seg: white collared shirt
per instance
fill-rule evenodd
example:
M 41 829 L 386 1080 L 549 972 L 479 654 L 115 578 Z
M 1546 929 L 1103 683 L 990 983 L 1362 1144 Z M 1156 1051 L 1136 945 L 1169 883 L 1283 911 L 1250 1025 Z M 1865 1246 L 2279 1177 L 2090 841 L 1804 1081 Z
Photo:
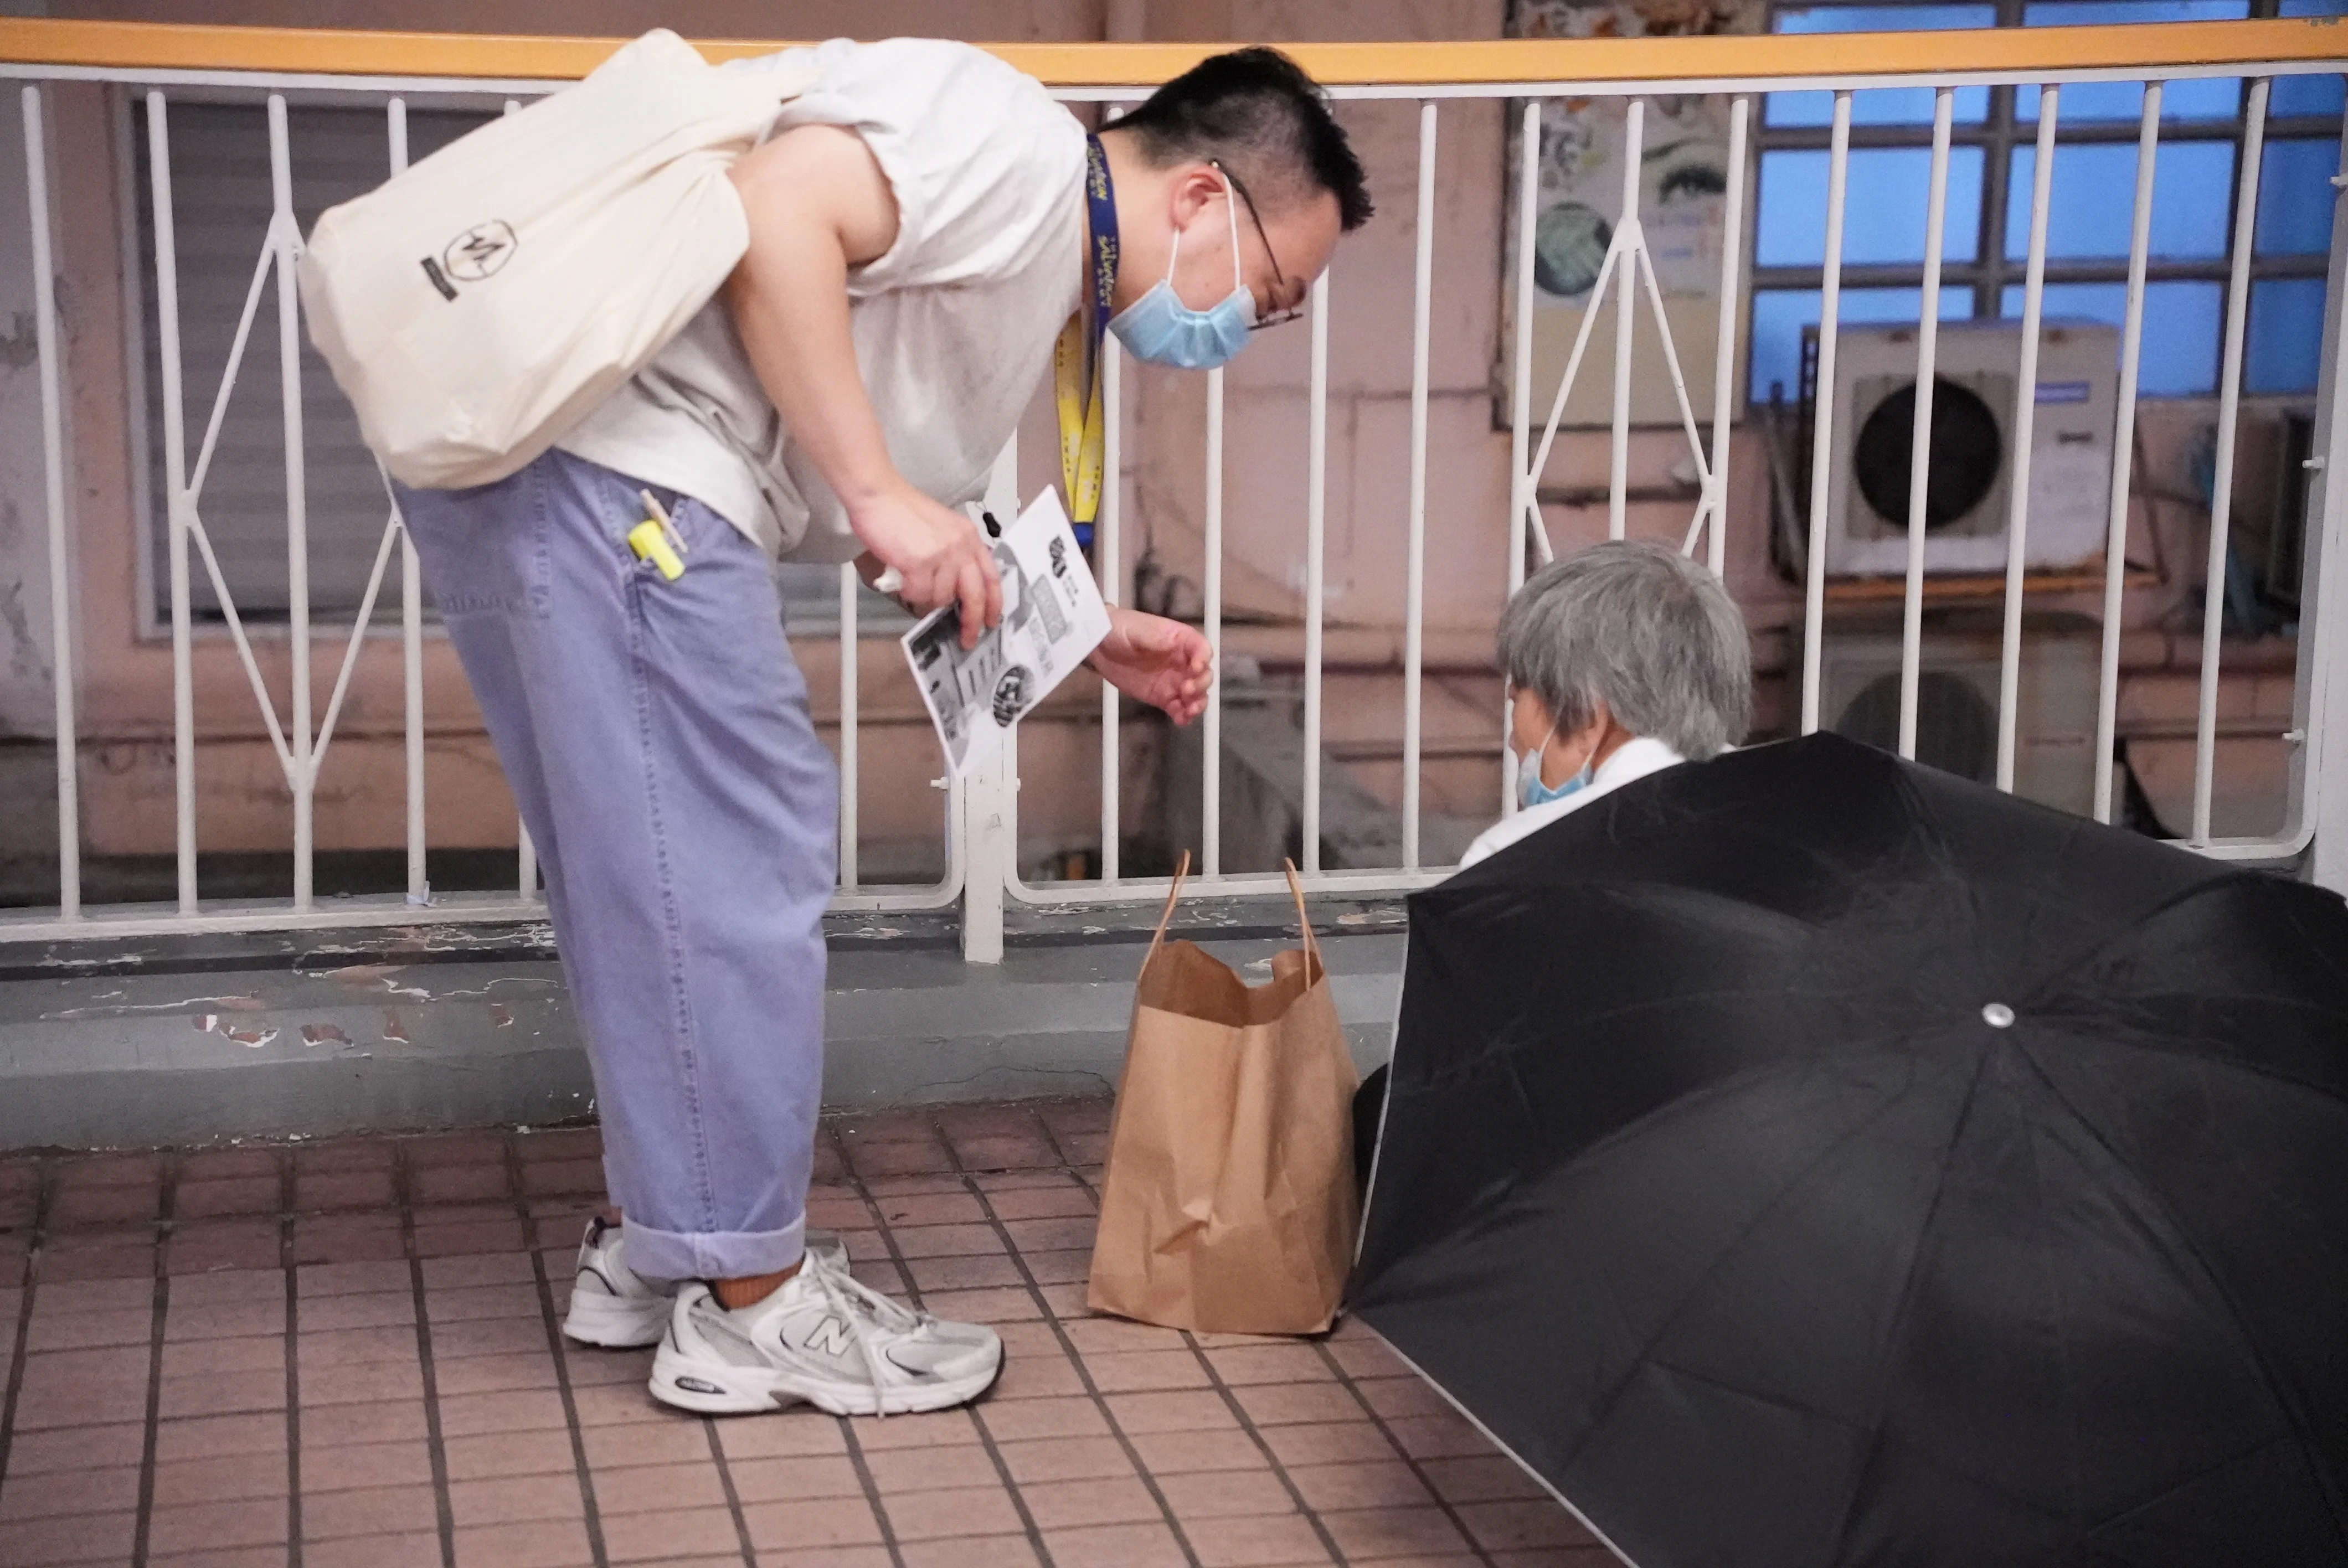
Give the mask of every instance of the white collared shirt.
M 1684 762 L 1684 758 L 1663 742 L 1645 737 L 1635 737 L 1622 743 L 1595 772 L 1590 784 L 1569 795 L 1519 811 L 1501 820 L 1476 838 L 1461 858 L 1461 868 L 1471 866 L 1623 785 Z

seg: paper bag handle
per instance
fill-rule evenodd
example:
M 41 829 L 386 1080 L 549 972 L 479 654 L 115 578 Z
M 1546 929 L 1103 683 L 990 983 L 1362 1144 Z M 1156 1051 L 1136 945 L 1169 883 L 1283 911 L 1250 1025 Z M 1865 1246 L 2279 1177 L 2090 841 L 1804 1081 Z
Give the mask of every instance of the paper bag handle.
M 1187 875 L 1190 861 L 1189 850 L 1185 849 L 1181 853 L 1160 917 L 1154 931 L 1143 966 L 1145 969 L 1159 950 L 1176 907 L 1181 886 Z
M 1294 901 L 1302 932 L 1303 947 L 1314 968 L 1325 975 L 1325 965 L 1306 910 L 1305 898 L 1297 869 L 1292 861 L 1283 857 L 1283 869 Z

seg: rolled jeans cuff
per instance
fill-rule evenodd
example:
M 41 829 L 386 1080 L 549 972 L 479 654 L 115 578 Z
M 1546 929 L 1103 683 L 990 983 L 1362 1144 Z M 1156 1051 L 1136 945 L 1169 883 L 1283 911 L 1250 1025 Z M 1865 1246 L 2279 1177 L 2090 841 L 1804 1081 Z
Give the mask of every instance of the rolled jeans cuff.
M 722 1279 L 748 1277 L 781 1272 L 797 1265 L 803 1255 L 806 1225 L 804 1214 L 785 1228 L 754 1232 L 670 1232 L 649 1227 L 630 1214 L 623 1216 L 627 1265 L 639 1275 L 656 1279 Z

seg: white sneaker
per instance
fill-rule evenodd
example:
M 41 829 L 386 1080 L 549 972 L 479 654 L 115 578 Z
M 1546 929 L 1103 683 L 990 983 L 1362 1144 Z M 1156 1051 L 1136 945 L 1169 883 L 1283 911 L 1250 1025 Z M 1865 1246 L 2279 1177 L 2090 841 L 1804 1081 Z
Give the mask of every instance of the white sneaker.
M 573 1287 L 562 1331 L 569 1338 L 585 1344 L 615 1348 L 643 1348 L 658 1343 L 668 1323 L 682 1281 L 653 1279 L 636 1273 L 623 1259 L 623 1228 L 599 1217 L 592 1220 L 580 1247 Z M 810 1229 L 806 1233 L 805 1246 L 808 1255 L 824 1254 L 847 1268 L 846 1246 L 836 1233 Z
M 945 1321 L 907 1308 L 850 1278 L 843 1260 L 811 1251 L 803 1268 L 767 1298 L 736 1313 L 721 1307 L 706 1286 L 690 1284 L 680 1292 L 652 1369 L 651 1392 L 663 1402 L 704 1414 L 747 1413 L 777 1409 L 800 1399 L 835 1415 L 909 1413 L 940 1409 L 973 1400 L 993 1385 L 1002 1367 L 1002 1342 L 988 1327 Z

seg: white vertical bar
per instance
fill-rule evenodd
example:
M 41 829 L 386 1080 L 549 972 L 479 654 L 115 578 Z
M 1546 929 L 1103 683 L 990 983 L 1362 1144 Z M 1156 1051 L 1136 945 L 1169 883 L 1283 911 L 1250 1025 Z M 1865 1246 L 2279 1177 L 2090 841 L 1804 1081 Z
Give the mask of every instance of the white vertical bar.
M 1529 470 L 1529 455 L 1534 258 L 1533 241 L 1539 184 L 1540 99 L 1526 102 L 1522 117 L 1517 220 L 1515 354 L 1511 424 L 1511 491 L 1506 581 L 1510 597 L 1523 584 L 1529 515 L 1537 503 L 1538 477 Z M 1505 694 L 1500 717 L 1502 745 L 1499 781 L 1502 815 L 1513 815 L 1518 808 L 1512 755 L 1508 750 L 1510 732 L 1509 705 Z M 1593 312 L 1600 302 L 1593 293 L 1591 307 Z
M 2217 430 L 2198 710 L 2191 843 L 2199 846 L 2209 842 L 2214 783 L 2214 747 L 2228 551 L 2250 266 L 2271 80 L 2262 78 L 2252 83 L 2241 154 Z
M 146 96 L 156 252 L 159 350 L 164 432 L 171 623 L 178 909 L 184 915 L 197 912 L 196 838 L 189 553 L 189 509 L 176 263 L 176 244 L 166 106 L 162 93 L 151 89 Z
M 1004 958 L 1005 903 L 1008 886 L 1016 876 L 1018 783 L 1014 728 L 1003 733 L 999 745 L 974 753 L 970 766 L 959 781 L 961 812 L 958 822 L 950 804 L 949 825 L 957 834 L 963 869 L 963 952 L 966 963 L 1000 963 Z M 1017 436 L 1015 431 L 993 465 L 982 506 L 999 518 L 1015 518 L 1019 510 Z
M 403 698 L 403 734 L 406 769 L 406 844 L 407 902 L 419 906 L 428 901 L 427 848 L 422 641 L 422 589 L 417 555 L 403 518 L 400 537 L 401 556 Z M 393 176 L 404 171 L 410 161 L 405 100 L 394 97 L 387 103 L 388 163 Z
M 1105 429 L 1100 507 L 1096 519 L 1096 554 L 1103 599 L 1113 605 L 1122 601 L 1120 544 L 1122 437 L 1122 346 L 1113 334 L 1103 333 L 1099 350 Z M 1121 698 L 1116 689 L 1104 681 L 1101 689 L 1102 720 L 1101 788 L 1101 882 L 1112 887 L 1121 876 Z M 1147 31 L 1138 15 L 1144 8 L 1138 0 L 1122 8 L 1130 13 L 1112 19 L 1109 35 L 1113 38 L 1139 39 Z M 1106 119 L 1121 115 L 1131 106 L 1113 103 L 1103 107 Z
M 1104 334 L 1101 345 L 1105 429 L 1101 503 L 1097 520 L 1096 543 L 1103 596 L 1109 604 L 1122 601 L 1120 547 L 1122 429 L 1122 347 L 1113 335 Z M 1102 684 L 1101 835 L 1101 881 L 1114 886 L 1120 878 L 1121 796 L 1120 694 L 1105 681 Z
M 2110 495 L 2096 750 L 2095 820 L 2107 824 L 2112 817 L 2114 754 L 2116 742 L 2116 704 L 2135 419 L 2140 366 L 2144 301 L 2155 171 L 2164 83 L 2147 83 L 2137 148 L 2137 163 Z
M 1214 658 L 1217 678 L 1210 689 L 1203 729 L 1201 875 L 1210 878 L 1220 875 L 1220 794 L 1221 710 L 1221 637 L 1224 404 L 1224 371 L 1219 366 L 1208 373 L 1203 573 L 1205 630 Z
M 2014 786 L 2019 701 L 2019 671 L 2035 404 L 2053 168 L 2060 88 L 2051 85 L 2041 87 L 2034 160 L 2032 213 L 2013 430 L 2008 527 L 2008 550 L 2000 676 L 1999 727 L 1996 768 L 1996 787 L 2010 793 Z
M 518 826 L 518 894 L 522 902 L 535 902 L 538 894 L 539 874 L 535 848 L 525 822 Z M 509 116 L 518 113 L 521 107 L 520 100 L 510 98 L 503 102 L 502 114 Z
M 1720 293 L 1720 315 L 1716 333 L 1714 414 L 1708 481 L 1707 564 L 1716 578 L 1725 576 L 1727 480 L 1738 319 L 1743 294 L 1741 285 L 1741 245 L 1746 187 L 1749 173 L 1746 156 L 1751 95 L 1739 95 L 1732 105 Z
M 1814 369 L 1813 430 L 1808 507 L 1800 733 L 1814 733 L 1819 727 L 1825 575 L 1825 532 L 1833 477 L 1830 466 L 1835 412 L 1836 362 L 1838 346 L 1840 277 L 1842 262 L 1851 110 L 1851 92 L 1841 89 L 1834 95 L 1818 359 Z
M 1626 536 L 1632 363 L 1637 283 L 1636 255 L 1627 256 L 1619 272 L 1610 470 L 1609 538 L 1621 539 Z M 1638 233 L 1643 132 L 1644 99 L 1634 97 L 1628 102 L 1623 146 L 1624 164 L 1619 231 Z M 1644 251 L 1643 235 L 1632 250 Z M 1596 309 L 1600 302 L 1593 295 L 1590 308 Z
M 1421 106 L 1415 270 L 1413 361 L 1411 393 L 1408 527 L 1406 596 L 1405 710 L 1403 800 L 1403 865 L 1407 869 L 1417 869 L 1421 856 L 1425 559 L 1429 393 L 1431 374 L 1431 302 L 1437 159 L 1438 106 L 1432 100 Z M 1529 400 L 1519 403 L 1529 413 Z
M 36 304 L 36 321 L 41 405 L 53 670 L 60 916 L 76 918 L 80 911 L 77 748 L 70 564 L 66 520 L 63 425 L 51 220 L 42 95 L 38 86 L 26 85 L 22 97 Z
M 1327 422 L 1328 275 L 1325 271 L 1312 285 L 1308 425 L 1306 607 L 1301 858 L 1306 872 L 1320 870 L 1320 809 L 1323 702 L 1322 682 L 1325 545 Z
M 301 336 L 294 269 L 298 234 L 291 197 L 290 146 L 284 97 L 272 94 L 267 103 L 273 195 L 272 244 L 275 251 L 289 580 L 289 660 L 294 831 L 294 908 L 305 911 L 312 906 L 314 883 L 315 764 L 311 715 L 309 600 L 304 436 L 301 378 Z
M 1920 682 L 1924 552 L 1939 308 L 1954 88 L 1937 89 L 1925 245 L 1925 257 L 1918 335 L 1918 363 L 1907 524 L 1909 550 L 1902 641 L 1899 754 L 1906 759 L 1915 756 Z
M 2348 492 L 2339 477 L 2348 472 L 2348 400 L 2342 397 L 2342 370 L 2348 363 L 2348 137 L 2343 137 L 2336 176 L 2322 347 L 2307 484 L 2305 548 L 2302 589 L 2302 615 L 2297 659 L 2293 716 L 2298 743 L 2290 760 L 2288 823 L 2312 838 L 2310 871 L 2314 883 L 2335 892 L 2348 893 L 2348 766 L 2343 766 L 2341 736 L 2348 734 L 2348 687 L 2338 650 L 2344 619 L 2335 608 L 2348 601 Z
M 842 563 L 839 573 L 839 748 L 838 815 L 839 831 L 838 852 L 839 886 L 852 893 L 859 887 L 859 659 L 860 646 L 858 590 L 860 583 L 853 563 Z
M 1095 528 L 1095 554 L 1104 601 L 1113 605 L 1122 602 L 1120 545 L 1122 436 L 1122 346 L 1114 335 L 1103 332 L 1099 350 L 1104 425 L 1102 491 Z M 1121 874 L 1121 699 L 1117 689 L 1104 680 L 1101 684 L 1101 849 L 1100 879 L 1104 886 L 1115 886 Z M 1129 15 L 1130 36 L 1138 38 L 1144 30 Z M 1124 105 L 1107 106 L 1108 114 L 1122 113 Z

